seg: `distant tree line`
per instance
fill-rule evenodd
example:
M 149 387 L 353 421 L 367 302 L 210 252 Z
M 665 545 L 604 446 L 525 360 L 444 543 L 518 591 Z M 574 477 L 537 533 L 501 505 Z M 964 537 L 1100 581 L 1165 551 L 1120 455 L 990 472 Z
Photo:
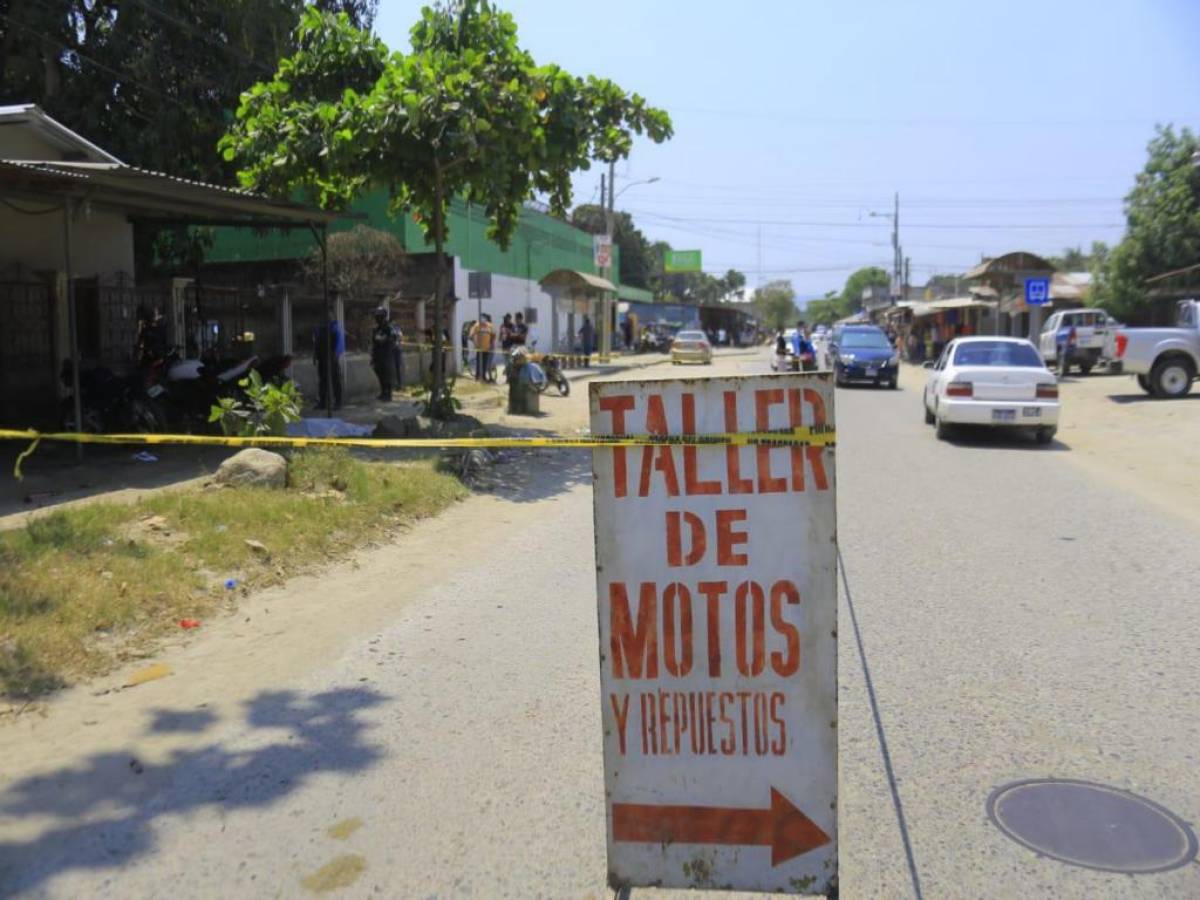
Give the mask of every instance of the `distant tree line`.
M 619 248 L 619 277 L 621 283 L 649 290 L 661 301 L 693 304 L 740 301 L 744 298 L 746 276 L 738 270 L 730 269 L 720 276 L 703 273 L 665 273 L 664 268 L 665 253 L 675 248 L 665 241 L 650 241 L 635 224 L 631 215 L 623 211 L 614 211 L 613 243 Z M 602 234 L 606 232 L 605 210 L 600 205 L 584 204 L 575 208 L 570 215 L 571 224 L 591 234 Z

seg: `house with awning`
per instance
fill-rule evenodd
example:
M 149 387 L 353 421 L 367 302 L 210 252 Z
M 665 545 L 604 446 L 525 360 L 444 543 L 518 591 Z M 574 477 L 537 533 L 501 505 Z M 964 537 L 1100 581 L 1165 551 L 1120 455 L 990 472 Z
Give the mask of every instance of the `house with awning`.
M 1025 280 L 1032 278 L 1052 278 L 1056 268 L 1041 256 L 1025 251 L 1015 251 L 985 260 L 965 274 L 964 278 L 976 288 L 981 287 L 988 289 L 987 299 L 996 299 L 999 316 L 995 333 L 1024 337 L 1034 340 L 1040 331 L 1042 322 L 1049 314 L 1043 306 L 1030 307 L 1025 302 Z
M 120 371 L 132 365 L 139 307 L 157 307 L 167 318 L 168 339 L 191 355 L 237 352 L 250 334 L 272 331 L 274 352 L 285 344 L 286 310 L 258 310 L 264 327 L 246 328 L 245 316 L 218 316 L 205 309 L 187 280 L 142 284 L 135 278 L 134 229 L 138 224 L 149 227 L 211 225 L 300 232 L 311 245 L 338 216 L 299 204 L 275 200 L 252 192 L 183 179 L 129 165 L 52 119 L 34 104 L 0 107 L 0 289 L 0 421 L 10 425 L 43 425 L 57 422 L 60 399 L 75 389 L 57 377 L 64 360 L 72 360 L 76 378 L 81 367 L 102 366 Z

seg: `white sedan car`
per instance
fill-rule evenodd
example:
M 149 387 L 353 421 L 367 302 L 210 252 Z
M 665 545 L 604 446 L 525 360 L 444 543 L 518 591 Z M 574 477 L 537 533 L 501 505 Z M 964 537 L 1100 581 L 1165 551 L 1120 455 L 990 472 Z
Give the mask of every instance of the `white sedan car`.
M 1047 368 L 1036 348 L 1028 340 L 1002 337 L 970 337 L 955 339 L 948 344 L 938 361 L 924 363 L 931 371 L 923 397 L 926 424 L 936 424 L 938 439 L 946 439 L 955 425 L 990 426 L 1033 429 L 1039 443 L 1048 444 L 1056 433 L 1060 410 L 1058 380 Z

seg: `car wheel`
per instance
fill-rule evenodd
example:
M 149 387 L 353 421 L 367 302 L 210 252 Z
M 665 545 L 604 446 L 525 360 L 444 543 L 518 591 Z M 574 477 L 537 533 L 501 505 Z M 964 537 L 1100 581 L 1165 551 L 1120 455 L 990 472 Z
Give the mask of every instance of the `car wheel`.
M 951 436 L 952 430 L 952 426 L 939 416 L 935 418 L 935 427 L 937 440 L 947 441 Z
M 1089 375 L 1093 367 L 1091 363 L 1081 363 L 1080 366 L 1081 375 L 1085 376 Z
M 894 379 L 889 382 L 887 386 L 890 390 L 894 390 L 898 389 L 898 379 Z
M 1157 361 L 1150 374 L 1150 382 L 1154 396 L 1165 399 L 1172 399 L 1186 396 L 1190 391 L 1195 372 L 1189 360 L 1181 356 L 1173 356 Z
M 926 425 L 931 425 L 935 424 L 935 415 L 929 410 L 928 406 L 923 404 L 924 410 L 924 421 Z
M 1144 374 L 1137 374 L 1136 377 L 1137 384 L 1148 394 L 1152 394 L 1153 392 L 1151 384 L 1148 376 Z
M 1041 445 L 1047 445 L 1052 442 L 1057 432 L 1057 428 L 1052 426 L 1038 428 L 1035 435 L 1037 443 Z

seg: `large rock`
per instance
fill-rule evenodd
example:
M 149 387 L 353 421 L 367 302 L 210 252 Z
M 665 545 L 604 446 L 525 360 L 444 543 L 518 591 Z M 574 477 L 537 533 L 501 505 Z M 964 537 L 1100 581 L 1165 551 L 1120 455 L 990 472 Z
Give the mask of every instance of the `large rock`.
M 222 463 L 218 469 L 214 479 L 217 484 L 233 486 L 254 486 L 276 488 L 286 487 L 287 473 L 287 463 L 284 457 L 277 453 L 258 448 L 248 448 L 239 452 Z
M 394 415 L 388 415 L 381 418 L 373 432 L 373 436 L 379 438 L 415 438 L 421 436 L 421 425 L 417 416 L 401 417 Z

